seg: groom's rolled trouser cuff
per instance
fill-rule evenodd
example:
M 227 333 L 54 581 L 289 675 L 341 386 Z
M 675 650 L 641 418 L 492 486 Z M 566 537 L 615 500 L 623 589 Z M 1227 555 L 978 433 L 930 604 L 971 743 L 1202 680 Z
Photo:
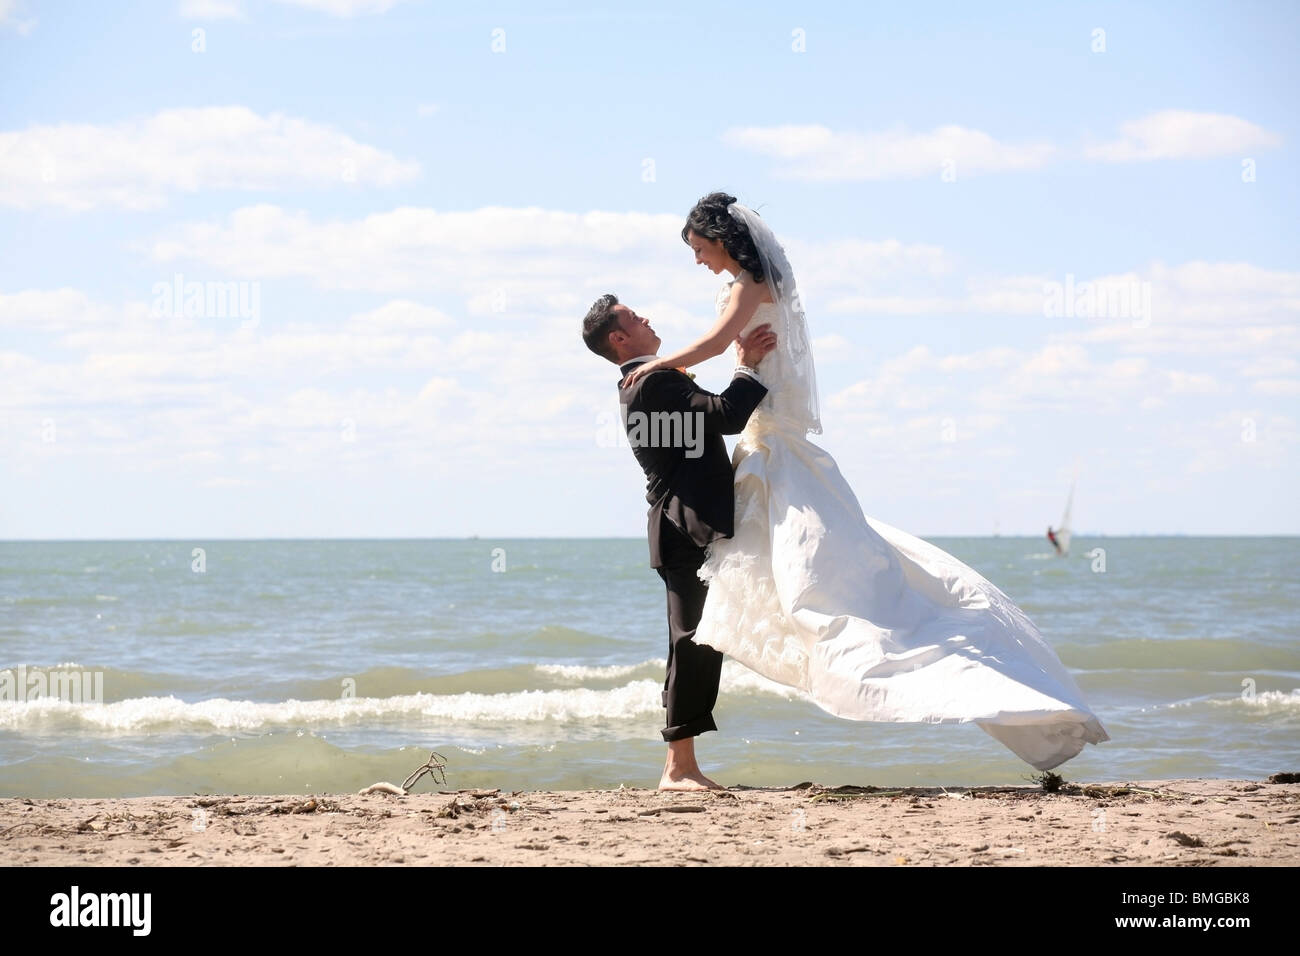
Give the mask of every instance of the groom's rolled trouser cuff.
M 696 644 L 693 639 L 707 596 L 707 587 L 696 574 L 705 557 L 704 550 L 664 519 L 662 543 L 663 566 L 657 569 L 667 588 L 669 643 L 667 674 L 662 699 L 667 710 L 666 725 L 661 734 L 666 743 L 718 730 L 712 714 L 718 695 L 723 654 L 712 647 Z
M 717 731 L 718 729 L 711 712 L 700 717 L 682 724 L 668 727 L 661 731 L 664 741 L 669 742 L 685 739 L 696 736 L 708 731 Z

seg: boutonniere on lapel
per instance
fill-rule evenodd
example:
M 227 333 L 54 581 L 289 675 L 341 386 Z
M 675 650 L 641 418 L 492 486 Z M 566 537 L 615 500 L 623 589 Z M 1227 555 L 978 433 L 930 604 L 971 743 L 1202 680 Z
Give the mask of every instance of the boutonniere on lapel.
M 692 372 L 688 371 L 685 367 L 676 367 L 676 370 L 686 375 L 689 379 L 694 380 L 697 376 Z

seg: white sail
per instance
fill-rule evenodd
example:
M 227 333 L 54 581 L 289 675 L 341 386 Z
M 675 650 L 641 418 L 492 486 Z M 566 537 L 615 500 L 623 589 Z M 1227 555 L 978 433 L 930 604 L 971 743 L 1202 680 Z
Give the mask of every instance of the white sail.
M 1059 527 L 1056 532 L 1056 538 L 1061 550 L 1061 554 L 1065 556 L 1069 554 L 1071 535 L 1071 529 L 1070 525 L 1072 500 L 1074 489 L 1074 483 L 1072 482 L 1064 512 Z

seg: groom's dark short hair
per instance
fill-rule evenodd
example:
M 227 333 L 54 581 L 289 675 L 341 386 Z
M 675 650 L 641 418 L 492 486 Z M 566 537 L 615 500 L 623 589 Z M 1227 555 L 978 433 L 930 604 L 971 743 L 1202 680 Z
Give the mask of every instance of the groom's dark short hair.
M 585 317 L 583 325 L 583 339 L 591 351 L 618 365 L 618 356 L 610 344 L 608 337 L 610 333 L 619 329 L 618 313 L 612 311 L 613 306 L 619 304 L 617 297 L 611 293 L 606 293 L 597 299 Z

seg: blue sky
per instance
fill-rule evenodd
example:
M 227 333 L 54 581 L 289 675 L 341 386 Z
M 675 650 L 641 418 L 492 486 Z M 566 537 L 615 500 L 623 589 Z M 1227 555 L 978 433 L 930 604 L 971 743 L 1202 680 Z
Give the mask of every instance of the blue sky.
M 723 188 L 762 213 L 790 253 L 815 338 L 825 433 L 815 439 L 834 455 L 867 514 L 919 535 L 1039 534 L 1058 518 L 1074 473 L 1076 533 L 1295 534 L 1300 394 L 1300 187 L 1296 101 L 1300 15 L 1293 4 L 1040 5 L 660 4 L 601 9 L 581 4 L 480 4 L 471 9 L 412 0 L 185 0 L 117 6 L 0 0 L 0 538 L 644 535 L 643 478 L 629 451 L 608 441 L 617 372 L 581 347 L 579 322 L 596 295 L 612 290 L 653 322 L 670 350 L 707 330 L 721 278 L 697 265 L 678 235 L 685 214 L 702 194 Z M 160 292 L 180 281 L 206 298 L 191 314 Z M 732 363 L 727 355 L 698 368 L 702 383 L 721 390 Z M 1053 294 L 1075 289 L 1075 308 L 1052 311 Z M 205 297 L 232 289 L 243 311 Z M 1102 289 L 1119 308 L 1087 310 Z

